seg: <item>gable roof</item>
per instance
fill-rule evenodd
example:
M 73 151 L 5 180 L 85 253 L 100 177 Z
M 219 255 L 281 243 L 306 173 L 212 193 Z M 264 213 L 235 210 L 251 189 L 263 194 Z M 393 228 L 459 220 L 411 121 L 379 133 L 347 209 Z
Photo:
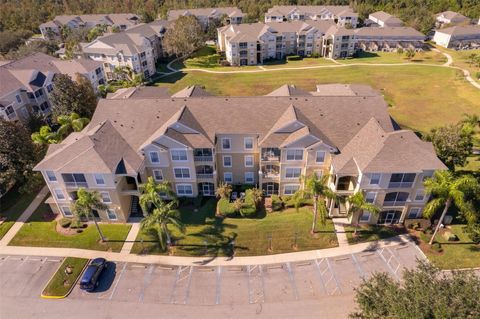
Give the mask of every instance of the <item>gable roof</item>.
M 401 26 L 405 23 L 404 22 L 398 18 L 390 14 L 383 11 L 379 11 L 372 13 L 369 15 L 369 19 L 371 17 L 383 22 L 385 27 L 386 26 Z
M 450 35 L 455 37 L 470 36 L 472 35 L 480 37 L 480 25 L 467 25 L 465 26 L 455 26 L 438 30 L 436 30 L 436 32 Z
M 284 85 L 283 85 L 277 89 L 267 94 L 266 96 L 309 96 L 312 95 L 308 92 L 298 88 L 295 85 L 291 84 L 286 84 Z
M 467 17 L 459 13 L 452 11 L 446 11 L 436 14 L 436 18 L 442 17 L 448 20 L 461 21 L 470 20 Z

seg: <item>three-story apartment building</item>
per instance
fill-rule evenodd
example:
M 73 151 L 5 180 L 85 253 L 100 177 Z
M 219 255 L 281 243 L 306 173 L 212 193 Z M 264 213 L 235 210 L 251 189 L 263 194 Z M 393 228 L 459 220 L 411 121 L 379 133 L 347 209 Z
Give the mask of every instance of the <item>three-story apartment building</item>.
M 225 22 L 229 24 L 238 24 L 242 23 L 245 16 L 241 9 L 234 7 L 219 7 L 217 8 L 199 8 L 185 9 L 169 10 L 167 20 L 169 21 L 173 21 L 177 19 L 181 16 L 195 16 L 199 22 L 202 27 L 207 31 L 208 26 L 216 20 L 219 21 L 225 18 Z
M 369 200 L 383 208 L 378 218 L 366 212 L 360 217 L 362 221 L 370 223 L 398 223 L 407 218 L 420 217 L 428 195 L 424 193 L 422 181 L 436 170 L 446 168 L 436 157 L 432 144 L 420 140 L 412 131 L 394 129 L 383 97 L 368 87 L 357 85 L 319 85 L 316 92 L 305 92 L 292 86 L 284 86 L 265 96 L 251 97 L 219 97 L 202 94 L 202 88 L 188 88 L 176 97 L 162 98 L 150 91 L 156 97 L 116 98 L 101 100 L 89 125 L 81 132 L 73 133 L 60 144 L 50 146 L 45 158 L 34 168 L 42 173 L 52 194 L 47 201 L 55 212 L 68 216 L 72 214 L 70 207 L 80 187 L 98 191 L 109 208 L 104 212 L 97 212 L 100 218 L 107 221 L 126 221 L 130 216 L 142 213 L 138 204 L 140 194 L 139 187 L 150 175 L 158 182 L 168 181 L 179 197 L 214 196 L 217 185 L 222 182 L 238 185 L 249 184 L 261 188 L 266 196 L 276 194 L 287 197 L 303 186 L 299 177 L 312 174 L 329 175 L 329 185 L 335 193 L 346 196 L 362 190 Z M 330 216 L 344 216 L 348 207 L 333 201 L 328 203 Z

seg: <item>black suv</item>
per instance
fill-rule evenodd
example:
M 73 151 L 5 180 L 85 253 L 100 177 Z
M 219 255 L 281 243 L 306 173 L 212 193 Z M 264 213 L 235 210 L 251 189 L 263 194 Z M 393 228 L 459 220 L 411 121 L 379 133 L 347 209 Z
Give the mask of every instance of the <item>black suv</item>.
M 106 259 L 102 258 L 97 258 L 92 260 L 86 269 L 80 281 L 80 289 L 85 290 L 90 292 L 94 290 L 98 286 L 99 280 L 100 275 L 105 268 L 107 267 L 107 263 Z

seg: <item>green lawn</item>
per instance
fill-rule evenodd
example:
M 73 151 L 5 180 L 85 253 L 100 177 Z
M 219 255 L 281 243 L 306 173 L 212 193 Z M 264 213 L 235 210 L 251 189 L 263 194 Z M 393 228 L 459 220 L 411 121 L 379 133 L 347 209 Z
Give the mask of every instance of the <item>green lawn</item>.
M 334 247 L 338 245 L 332 221 L 330 219 L 325 227 L 318 227 L 318 232 L 313 238 L 309 233 L 312 220 L 311 207 L 301 208 L 298 213 L 293 209 L 288 209 L 282 212 L 272 213 L 263 218 L 254 219 L 232 218 L 227 218 L 222 221 L 213 218 L 215 209 L 214 201 L 210 201 L 198 212 L 182 210 L 182 219 L 189 224 L 184 235 L 174 231 L 174 235 L 177 239 L 177 245 L 173 250 L 175 255 L 182 256 L 223 255 L 231 247 L 226 244 L 236 233 L 235 245 L 236 249 L 235 256 L 250 256 L 283 253 L 295 251 L 292 247 L 295 242 L 295 235 L 297 231 L 297 250 L 310 250 Z M 160 254 L 159 248 L 153 236 L 140 232 L 132 252 L 137 253 L 146 252 L 152 254 Z M 269 236 L 272 237 L 272 248 L 269 252 Z
M 410 60 L 406 58 L 405 54 L 401 54 L 394 52 L 360 52 L 358 57 L 345 59 L 339 59 L 338 62 L 346 64 L 359 63 L 390 63 L 394 64 L 403 63 L 419 63 L 436 64 L 440 65 L 447 62 L 447 58 L 442 54 L 438 52 L 432 51 L 425 51 L 423 52 L 419 52 Z
M 463 232 L 463 228 L 465 225 L 451 225 L 451 231 L 458 236 L 459 241 L 451 242 L 446 241 L 441 235 L 436 235 L 436 241 L 440 242 L 443 252 L 441 253 L 437 253 L 430 250 L 428 245 L 424 243 L 430 239 L 430 236 L 424 235 L 422 232 L 421 239 L 425 242 L 420 244 L 420 247 L 434 265 L 442 269 L 456 269 L 480 267 L 480 245 L 473 244 L 467 234 Z
M 375 241 L 392 237 L 399 235 L 400 232 L 395 230 L 394 228 L 382 226 L 370 225 L 363 225 L 358 228 L 356 237 L 353 236 L 354 231 L 354 227 L 349 226 L 345 227 L 347 238 L 349 244 L 355 244 L 364 242 L 368 242 Z
M 61 234 L 56 231 L 56 220 L 51 220 L 53 216 L 48 205 L 41 205 L 35 212 L 28 221 L 19 231 L 9 244 L 13 246 L 55 247 L 66 248 L 75 248 L 117 252 L 120 251 L 132 225 L 120 224 L 100 224 L 100 228 L 107 239 L 106 243 L 100 243 L 98 233 L 94 225 L 90 225 L 80 233 L 68 236 Z
M 324 83 L 358 83 L 367 84 L 382 92 L 391 106 L 388 111 L 398 123 L 404 127 L 424 132 L 428 131 L 433 127 L 456 122 L 461 119 L 463 113 L 480 113 L 480 91 L 469 84 L 458 70 L 440 67 L 416 65 L 383 67 L 379 66 L 354 66 L 342 68 L 329 69 L 292 70 L 254 73 L 228 74 L 211 74 L 193 71 L 174 75 L 161 79 L 156 85 L 169 87 L 172 94 L 187 86 L 196 84 L 203 86 L 214 95 L 239 96 L 249 95 L 254 96 L 266 94 L 286 83 L 294 84 L 303 89 L 310 91 L 316 90 L 314 85 Z
M 452 66 L 457 66 L 461 68 L 469 70 L 472 76 L 472 78 L 475 78 L 480 83 L 480 79 L 476 78 L 475 76 L 477 72 L 480 72 L 480 67 L 478 67 L 474 65 L 469 63 L 468 57 L 469 55 L 474 54 L 480 55 L 480 49 L 470 50 L 458 51 L 450 49 L 448 49 L 438 46 L 436 46 L 436 48 L 443 52 L 445 52 L 451 55 L 453 59 L 454 62 L 453 62 Z
M 64 259 L 64 260 L 43 291 L 41 296 L 58 297 L 63 297 L 67 295 L 72 287 L 76 282 L 82 271 L 86 265 L 89 259 L 68 257 Z M 72 274 L 67 274 L 65 271 L 66 266 L 70 266 L 72 270 Z

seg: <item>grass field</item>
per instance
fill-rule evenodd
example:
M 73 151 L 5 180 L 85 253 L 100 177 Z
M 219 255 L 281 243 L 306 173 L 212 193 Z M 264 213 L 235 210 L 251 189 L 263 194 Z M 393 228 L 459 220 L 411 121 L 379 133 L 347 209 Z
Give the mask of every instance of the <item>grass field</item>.
M 80 258 L 67 257 L 60 266 L 57 271 L 50 280 L 42 293 L 43 296 L 58 297 L 62 297 L 69 293 L 70 290 L 77 280 L 88 261 L 88 259 Z M 65 269 L 68 266 L 70 266 L 72 270 L 72 274 L 66 274 Z
M 438 46 L 436 48 L 443 52 L 445 52 L 451 55 L 454 61 L 452 66 L 456 66 L 465 69 L 469 70 L 473 78 L 479 82 L 480 80 L 475 76 L 477 72 L 480 72 L 480 68 L 474 65 L 469 62 L 468 56 L 472 54 L 480 55 L 480 49 L 472 50 L 467 50 L 459 51 L 448 49 Z
M 120 251 L 132 225 L 120 224 L 100 224 L 100 227 L 108 242 L 103 243 L 99 242 L 99 235 L 94 225 L 90 225 L 80 233 L 68 236 L 61 234 L 56 231 L 56 221 L 52 220 L 52 214 L 48 205 L 43 204 L 36 210 L 27 223 L 25 223 L 9 244 L 13 246 L 55 247 L 64 248 L 75 248 L 117 252 Z
M 410 60 L 406 58 L 405 54 L 401 54 L 394 52 L 361 52 L 358 57 L 345 59 L 336 60 L 340 63 L 348 64 L 357 63 L 390 63 L 394 64 L 403 63 L 419 63 L 436 64 L 440 65 L 447 62 L 447 58 L 441 53 L 429 50 L 431 51 L 417 52 L 415 56 Z
M 401 126 L 419 131 L 425 132 L 434 127 L 460 120 L 463 113 L 480 113 L 480 91 L 469 84 L 458 70 L 440 67 L 416 65 L 400 66 L 358 66 L 304 70 L 291 70 L 255 73 L 227 74 L 210 74 L 193 71 L 174 75 L 161 79 L 156 85 L 169 87 L 171 93 L 176 92 L 189 85 L 201 85 L 214 95 L 240 96 L 251 95 L 264 95 L 285 84 L 294 84 L 301 88 L 310 91 L 314 90 L 316 84 L 327 83 L 360 83 L 370 85 L 384 94 L 387 101 L 391 106 L 388 111 Z
M 355 244 L 364 242 L 368 242 L 375 241 L 392 237 L 396 236 L 400 233 L 394 229 L 390 227 L 379 226 L 373 225 L 361 225 L 357 230 L 357 234 L 355 238 L 353 235 L 354 231 L 354 227 L 349 226 L 345 227 L 347 238 L 349 244 Z
M 312 221 L 311 207 L 300 208 L 297 214 L 294 209 L 288 209 L 282 212 L 272 213 L 263 218 L 255 219 L 233 218 L 227 218 L 222 221 L 213 219 L 215 205 L 210 205 L 210 214 L 204 215 L 206 211 L 192 212 L 182 211 L 182 218 L 186 222 L 190 222 L 184 235 L 174 231 L 173 235 L 177 238 L 176 245 L 173 249 L 174 255 L 183 256 L 224 255 L 228 247 L 224 244 L 236 234 L 235 243 L 235 256 L 250 256 L 283 253 L 295 251 L 292 247 L 295 243 L 295 233 L 297 233 L 297 250 L 310 250 L 334 247 L 338 245 L 332 221 L 328 219 L 328 224 L 324 227 L 319 227 L 316 235 L 312 237 L 309 232 Z M 160 254 L 158 245 L 153 236 L 140 232 L 133 248 L 132 253 L 146 252 L 152 254 Z M 271 236 L 271 250 L 269 250 L 269 236 Z

